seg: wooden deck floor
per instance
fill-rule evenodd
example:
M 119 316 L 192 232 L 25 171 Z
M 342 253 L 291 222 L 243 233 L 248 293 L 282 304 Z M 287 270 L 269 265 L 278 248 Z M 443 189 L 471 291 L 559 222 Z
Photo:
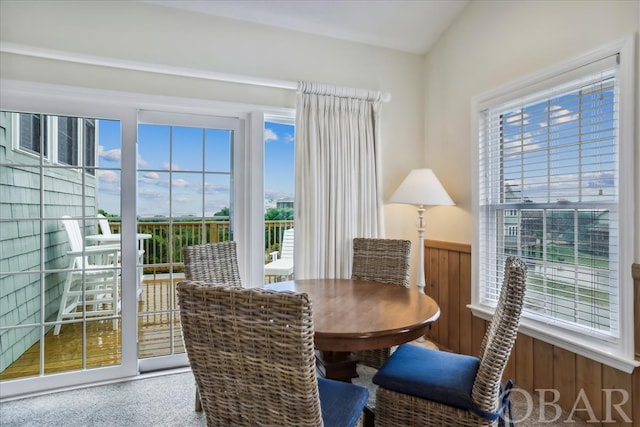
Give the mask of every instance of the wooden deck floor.
M 59 335 L 53 335 L 53 328 L 46 333 L 42 344 L 41 340 L 32 346 L 0 374 L 0 380 L 30 377 L 40 375 L 40 359 L 41 345 L 43 344 L 44 358 L 43 375 L 54 373 L 117 365 L 121 363 L 121 326 L 114 330 L 112 320 L 86 322 L 86 339 L 83 339 L 83 328 L 81 323 L 64 325 Z M 138 309 L 138 327 L 139 357 L 142 358 L 180 353 L 184 352 L 178 313 L 168 311 L 177 307 L 175 300 L 175 286 L 169 282 L 169 278 L 165 276 L 145 276 L 141 298 Z M 177 283 L 182 277 L 174 277 L 173 283 Z M 83 352 L 83 344 L 86 340 L 86 345 Z

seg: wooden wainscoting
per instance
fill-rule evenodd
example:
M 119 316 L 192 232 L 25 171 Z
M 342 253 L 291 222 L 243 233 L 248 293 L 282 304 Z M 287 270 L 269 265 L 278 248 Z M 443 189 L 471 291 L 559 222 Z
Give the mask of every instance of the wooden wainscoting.
M 520 333 L 505 372 L 504 379 L 514 379 L 516 386 L 538 395 L 540 389 L 557 389 L 560 393 L 559 403 L 565 411 L 571 411 L 582 388 L 598 420 L 605 420 L 609 413 L 613 421 L 603 425 L 617 425 L 640 426 L 640 368 L 635 369 L 634 374 L 628 374 L 579 355 Z M 487 322 L 474 316 L 467 306 L 471 301 L 471 245 L 449 242 L 425 240 L 425 260 L 426 292 L 440 304 L 441 316 L 426 336 L 443 347 L 459 353 L 478 355 Z M 640 265 L 634 264 L 632 268 L 635 290 L 635 313 L 636 337 L 635 342 L 636 354 L 640 360 Z M 622 389 L 628 393 L 629 399 L 620 408 L 634 423 L 625 423 L 622 415 L 613 408 L 606 408 L 607 397 L 603 389 Z M 621 393 L 615 393 L 610 396 L 613 403 L 619 403 L 622 397 Z M 576 411 L 575 416 L 588 420 L 590 415 L 584 411 Z M 553 396 L 547 395 L 546 400 L 551 401 Z M 583 410 L 585 405 L 578 405 Z
M 634 299 L 635 321 L 635 356 L 636 360 L 640 360 L 640 264 L 632 264 L 632 275 L 634 282 Z

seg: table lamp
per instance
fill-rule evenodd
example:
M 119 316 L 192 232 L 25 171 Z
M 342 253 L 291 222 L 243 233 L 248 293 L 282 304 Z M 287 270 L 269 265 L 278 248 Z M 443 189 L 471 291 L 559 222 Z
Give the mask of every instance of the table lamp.
M 397 203 L 418 205 L 419 228 L 418 226 L 419 242 L 419 275 L 417 287 L 420 292 L 424 292 L 425 285 L 424 262 L 424 242 L 425 226 L 424 222 L 425 206 L 456 205 L 450 197 L 436 176 L 431 169 L 414 169 L 408 175 L 392 195 L 388 202 Z

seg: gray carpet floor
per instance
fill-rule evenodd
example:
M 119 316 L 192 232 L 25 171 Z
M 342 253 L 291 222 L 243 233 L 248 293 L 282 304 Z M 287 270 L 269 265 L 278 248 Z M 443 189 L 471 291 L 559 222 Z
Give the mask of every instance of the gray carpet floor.
M 61 392 L 6 402 L 0 405 L 0 426 L 43 427 L 54 426 L 77 427 L 130 427 L 206 426 L 204 413 L 194 411 L 195 393 L 195 385 L 192 373 L 188 372 L 146 378 L 125 382 Z
M 0 404 L 0 426 L 46 427 L 51 426 L 80 427 L 123 427 L 206 426 L 203 413 L 194 412 L 195 385 L 192 374 L 187 372 L 150 377 L 126 382 L 48 394 L 34 397 L 10 401 Z M 552 419 L 555 414 L 549 414 L 540 418 L 536 401 L 528 418 L 516 425 L 523 427 L 544 425 L 548 427 L 565 425 L 566 413 L 555 423 L 539 422 Z M 354 381 L 370 388 L 372 399 L 369 404 L 374 404 L 375 387 L 369 382 L 374 370 L 364 367 L 359 367 L 360 378 Z M 514 393 L 514 419 L 520 419 L 528 412 L 526 401 Z M 572 426 L 587 426 L 582 422 L 577 422 Z

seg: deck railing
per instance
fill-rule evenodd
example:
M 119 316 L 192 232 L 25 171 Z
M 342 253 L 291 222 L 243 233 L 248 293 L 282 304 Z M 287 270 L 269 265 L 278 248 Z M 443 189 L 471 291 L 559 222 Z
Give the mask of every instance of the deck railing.
M 230 228 L 230 222 L 226 220 L 209 220 L 205 221 L 175 220 L 169 221 L 139 221 L 137 233 L 151 234 L 152 238 L 143 241 L 143 247 L 145 251 L 143 264 L 145 273 L 159 273 L 168 272 L 173 265 L 173 272 L 182 271 L 182 248 L 189 245 L 220 242 L 232 239 Z M 285 229 L 293 228 L 294 220 L 270 220 L 265 222 L 265 238 L 264 257 L 265 263 L 270 261 L 269 253 L 280 250 L 280 242 Z M 120 223 L 116 221 L 109 221 L 112 233 L 120 233 Z

